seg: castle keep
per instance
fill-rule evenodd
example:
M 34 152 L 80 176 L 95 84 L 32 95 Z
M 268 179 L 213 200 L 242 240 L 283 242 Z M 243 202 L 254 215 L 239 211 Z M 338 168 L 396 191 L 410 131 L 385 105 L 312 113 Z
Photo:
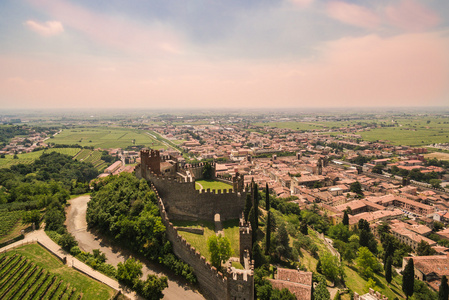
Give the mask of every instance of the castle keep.
M 158 150 L 141 150 L 141 163 L 135 167 L 136 177 L 146 179 L 151 185 L 157 196 L 160 213 L 166 229 L 168 239 L 172 242 L 174 253 L 193 268 L 199 284 L 205 296 L 209 299 L 217 300 L 221 299 L 232 300 L 236 299 L 245 300 L 254 299 L 254 279 L 253 274 L 254 264 L 251 259 L 252 239 L 251 224 L 243 220 L 242 213 L 248 189 L 244 189 L 244 177 L 238 174 L 231 181 L 215 178 L 215 164 L 211 164 L 213 178 L 231 184 L 234 189 L 224 190 L 205 190 L 199 191 L 195 189 L 195 179 L 202 179 L 205 164 L 181 165 L 171 156 L 162 156 Z M 224 274 L 220 272 L 214 267 L 180 235 L 170 220 L 204 220 L 213 221 L 216 214 L 220 215 L 220 220 L 240 219 L 239 231 L 240 243 L 240 263 L 244 266 L 244 270 L 236 269 L 229 264 Z
M 232 182 L 225 181 L 234 186 L 234 189 L 224 190 L 204 190 L 200 191 L 195 189 L 195 179 L 203 179 L 203 172 L 204 164 L 187 165 L 182 166 L 170 157 L 162 157 L 158 150 L 143 150 L 141 153 L 141 162 L 140 166 L 136 167 L 136 175 L 140 178 L 144 178 L 149 181 L 154 185 L 164 202 L 165 208 L 169 218 L 175 220 L 187 220 L 194 221 L 201 220 L 214 221 L 215 214 L 219 214 L 222 221 L 239 218 L 243 210 L 247 192 L 244 188 L 243 180 L 243 176 L 237 174 L 234 178 Z M 211 163 L 213 174 L 215 177 L 215 164 Z

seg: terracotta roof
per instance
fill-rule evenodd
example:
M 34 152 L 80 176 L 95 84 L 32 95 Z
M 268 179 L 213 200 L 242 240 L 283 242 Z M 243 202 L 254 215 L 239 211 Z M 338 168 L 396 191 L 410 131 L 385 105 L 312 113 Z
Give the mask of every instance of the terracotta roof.
M 449 276 L 449 260 L 448 255 L 435 255 L 433 256 L 421 256 L 413 257 L 414 267 L 419 270 L 424 274 L 437 273 L 440 277 L 444 275 Z M 407 257 L 409 258 L 406 258 L 407 260 L 411 257 Z

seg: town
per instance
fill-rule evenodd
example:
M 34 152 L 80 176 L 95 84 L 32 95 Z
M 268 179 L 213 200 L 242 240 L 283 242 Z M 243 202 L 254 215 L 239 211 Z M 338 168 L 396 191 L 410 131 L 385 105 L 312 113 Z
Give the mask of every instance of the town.
M 408 261 L 407 254 L 412 255 L 417 278 L 437 293 L 449 262 L 449 229 L 444 228 L 449 222 L 449 177 L 448 172 L 449 160 L 445 160 L 444 151 L 448 144 L 431 141 L 427 144 L 418 143 L 400 144 L 396 140 L 378 139 L 364 139 L 364 134 L 375 130 L 419 127 L 413 130 L 430 130 L 437 124 L 445 123 L 446 116 L 434 115 L 424 117 L 412 116 L 407 119 L 391 116 L 374 119 L 368 116 L 332 116 L 322 117 L 282 115 L 272 116 L 261 115 L 243 116 L 238 114 L 203 117 L 179 114 L 124 119 L 119 125 L 104 117 L 94 121 L 75 119 L 64 122 L 58 126 L 42 127 L 15 124 L 17 135 L 11 134 L 1 150 L 2 159 L 9 164 L 4 167 L 30 163 L 38 157 L 24 158 L 28 155 L 58 151 L 94 165 L 98 171 L 94 186 L 109 176 L 133 172 L 142 166 L 141 156 L 142 150 L 156 148 L 158 163 L 146 163 L 149 172 L 178 181 L 193 182 L 193 190 L 203 188 L 203 168 L 208 164 L 214 165 L 212 178 L 228 185 L 234 192 L 257 188 L 284 203 L 295 206 L 302 211 L 313 211 L 332 228 L 345 224 L 350 232 L 358 232 L 365 221 L 376 240 L 385 248 L 383 231 L 387 226 L 389 235 L 409 250 L 394 258 L 397 272 L 402 272 Z M 286 288 L 299 299 L 312 299 L 312 273 L 318 270 L 305 267 L 305 261 L 298 257 L 299 265 L 303 270 L 296 274 L 279 267 L 271 283 L 273 287 Z M 176 195 L 160 185 L 158 179 L 147 177 L 145 169 L 139 169 L 139 176 L 146 178 L 162 196 L 161 204 L 168 213 L 166 226 L 185 218 L 181 202 L 191 191 L 186 190 Z M 329 235 L 322 240 L 330 252 L 341 260 L 353 260 L 339 238 L 310 221 L 314 233 Z M 114 143 L 106 141 L 111 147 L 98 147 L 102 137 L 94 137 L 105 130 L 113 136 L 119 129 L 122 137 L 132 133 L 133 139 Z M 352 296 L 359 299 L 385 299 L 373 283 L 364 297 L 362 290 Z M 214 294 L 194 267 L 200 286 L 208 298 L 215 298 Z M 236 292 L 228 286 L 228 296 L 255 297 L 258 293 Z M 237 218 L 244 201 L 235 199 L 242 204 L 234 204 L 232 219 Z M 243 263 L 243 255 L 241 251 L 239 260 L 253 280 L 252 266 Z M 344 289 L 329 289 L 333 296 L 345 297 Z M 192 263 L 175 246 L 174 251 L 183 260 Z M 213 210 L 194 220 L 206 220 Z M 241 178 L 241 185 L 233 185 L 234 178 Z M 427 126 L 410 126 L 412 122 L 421 122 Z M 213 194 L 223 192 L 214 188 L 206 190 Z M 294 258 L 290 255 L 280 256 L 281 260 Z M 297 278 L 295 283 L 285 279 L 292 276 Z M 217 201 L 212 198 L 203 200 L 210 203 Z M 296 234 L 289 229 L 292 241 Z M 196 214 L 193 208 L 189 218 Z M 227 213 L 222 212 L 220 217 L 225 218 Z M 176 208 L 177 214 L 169 213 Z M 390 119 L 389 124 L 382 120 Z M 78 189 L 86 186 L 79 184 Z

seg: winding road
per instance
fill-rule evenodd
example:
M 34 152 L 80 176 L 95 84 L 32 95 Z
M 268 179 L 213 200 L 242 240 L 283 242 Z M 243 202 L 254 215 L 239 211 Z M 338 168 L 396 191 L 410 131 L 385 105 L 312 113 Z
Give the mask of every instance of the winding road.
M 81 250 L 92 252 L 93 249 L 98 249 L 106 255 L 107 263 L 117 266 L 118 262 L 123 262 L 132 255 L 127 251 L 110 245 L 94 234 L 87 230 L 87 223 L 86 218 L 87 204 L 90 200 L 90 196 L 86 195 L 69 200 L 70 205 L 67 211 L 67 229 L 75 238 L 78 242 Z M 163 291 L 164 299 L 173 300 L 177 299 L 194 300 L 205 299 L 200 293 L 192 289 L 183 279 L 171 274 L 166 274 L 160 266 L 147 261 L 143 265 L 143 278 L 146 278 L 147 274 L 155 274 L 159 276 L 165 275 L 168 279 L 168 287 Z

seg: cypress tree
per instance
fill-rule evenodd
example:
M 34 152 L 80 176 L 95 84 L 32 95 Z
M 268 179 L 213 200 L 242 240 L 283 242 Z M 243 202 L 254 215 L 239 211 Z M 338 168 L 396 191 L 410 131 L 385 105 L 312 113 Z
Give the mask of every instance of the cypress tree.
M 249 213 L 252 207 L 251 195 L 248 193 L 246 196 L 246 198 L 244 210 L 244 217 L 245 221 L 248 221 Z
M 408 262 L 403 272 L 403 278 L 402 289 L 406 295 L 406 299 L 407 299 L 413 295 L 414 291 L 414 263 L 412 258 L 409 258 Z
M 319 258 L 317 264 L 316 268 L 316 272 L 322 274 L 322 266 L 321 261 Z
M 266 231 L 266 244 L 265 255 L 268 255 L 269 253 L 271 238 L 271 213 L 269 210 L 267 214 Z
M 254 225 L 252 224 L 255 224 L 254 207 L 252 207 L 249 213 L 248 220 L 251 224 L 252 232 L 252 245 L 253 243 L 253 246 L 256 241 L 256 237 L 257 237 L 256 233 L 257 231 Z
M 304 220 L 302 223 L 301 221 L 300 228 L 300 232 L 304 235 L 308 235 L 308 226 L 306 222 Z
M 392 260 L 391 256 L 388 256 L 387 261 L 386 259 L 385 274 L 386 281 L 390 284 L 392 279 Z
M 348 226 L 349 224 L 349 217 L 347 211 L 344 211 L 344 214 L 342 222 L 344 226 L 345 225 Z
M 270 202 L 269 193 L 268 182 L 266 185 L 266 210 L 269 211 L 270 209 Z
M 441 281 L 441 283 L 439 289 L 438 300 L 447 300 L 449 296 L 449 289 L 447 277 L 444 275 L 443 274 Z
M 256 185 L 255 183 L 254 201 L 254 206 L 253 204 L 255 216 L 255 226 L 252 228 L 258 229 L 259 210 L 259 203 L 260 197 L 258 187 L 257 183 Z

